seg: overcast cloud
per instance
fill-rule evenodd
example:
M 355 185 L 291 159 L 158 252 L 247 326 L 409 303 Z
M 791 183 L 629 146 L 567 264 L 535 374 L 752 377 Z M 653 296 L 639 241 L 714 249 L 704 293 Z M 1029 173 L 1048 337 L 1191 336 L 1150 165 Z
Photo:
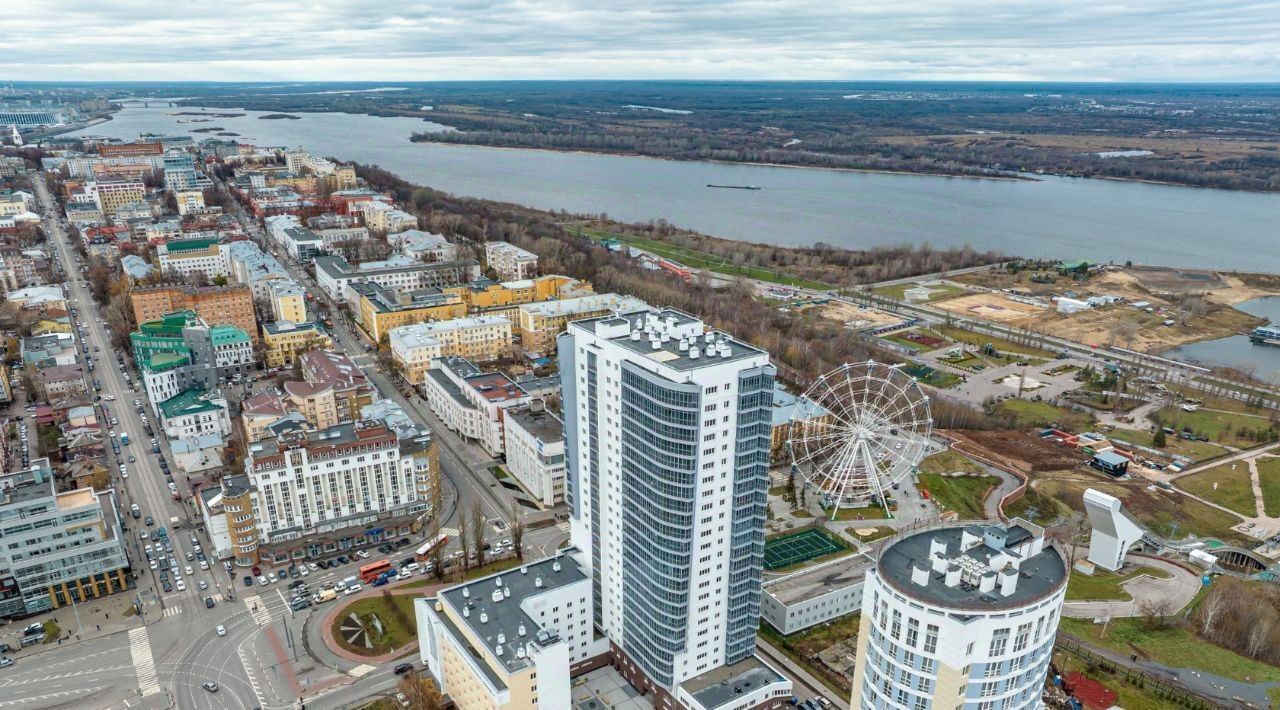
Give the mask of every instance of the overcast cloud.
M 640 78 L 765 79 L 842 79 L 1280 81 L 1280 1 L 1214 0 L 688 0 L 441 0 L 429 3 L 400 0 L 167 0 L 4 0 L 6 31 L 0 41 L 0 77 L 17 80 L 394 80 Z

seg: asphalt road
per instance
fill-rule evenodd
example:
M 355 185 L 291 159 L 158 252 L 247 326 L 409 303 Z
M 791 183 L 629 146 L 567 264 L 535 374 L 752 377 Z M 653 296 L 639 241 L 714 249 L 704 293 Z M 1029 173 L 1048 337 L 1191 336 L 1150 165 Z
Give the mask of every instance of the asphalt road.
M 107 463 L 120 498 L 128 550 L 138 583 L 133 597 L 142 602 L 144 626 L 23 656 L 13 667 L 0 672 L 0 708 L 121 707 L 166 706 L 196 710 L 219 708 L 281 710 L 296 708 L 298 692 L 312 679 L 341 681 L 314 699 L 313 707 L 346 707 L 395 687 L 391 663 L 354 679 L 320 667 L 287 642 L 300 640 L 310 611 L 291 613 L 284 582 L 243 587 L 240 569 L 231 575 L 212 557 L 207 571 L 186 556 L 195 552 L 191 534 L 207 553 L 210 541 L 198 531 L 199 515 L 190 505 L 190 482 L 180 473 L 174 479 L 184 500 L 173 500 L 133 400 L 146 400 L 139 377 L 131 377 L 132 388 L 118 362 L 60 220 L 49 215 L 53 205 L 41 175 L 33 180 L 50 243 L 66 273 L 67 296 L 85 330 L 82 341 L 85 356 L 93 358 L 94 370 L 86 375 L 91 394 L 95 378 L 116 425 L 109 427 L 116 436 L 127 431 L 132 442 L 116 456 L 108 446 Z M 511 499 L 486 470 L 492 460 L 479 448 L 444 430 L 419 397 L 404 398 L 390 378 L 371 366 L 373 361 L 353 333 L 338 327 L 335 345 L 352 357 L 384 396 L 392 397 L 421 425 L 429 426 L 439 440 L 445 498 L 445 525 L 457 524 L 458 517 L 478 501 L 489 523 L 486 532 L 491 541 L 508 537 Z M 158 527 L 166 527 L 186 590 L 163 591 L 157 572 L 149 569 L 144 551 Z M 568 535 L 564 523 L 531 529 L 526 534 L 527 555 L 536 557 L 556 550 Z M 314 572 L 306 581 L 313 586 L 353 574 L 362 560 L 353 560 L 345 567 Z M 128 508 L 134 503 L 155 521 L 151 528 L 130 516 Z M 320 292 L 296 264 L 282 259 L 292 273 L 315 293 Z M 161 453 L 173 464 L 164 435 L 155 429 Z M 211 681 L 218 684 L 217 692 L 205 690 L 203 684 Z M 121 478 L 117 467 L 126 464 L 129 478 Z M 407 548 L 392 555 L 393 560 L 413 551 Z M 205 597 L 211 597 L 215 606 L 206 609 Z M 139 539 L 145 528 L 149 540 Z

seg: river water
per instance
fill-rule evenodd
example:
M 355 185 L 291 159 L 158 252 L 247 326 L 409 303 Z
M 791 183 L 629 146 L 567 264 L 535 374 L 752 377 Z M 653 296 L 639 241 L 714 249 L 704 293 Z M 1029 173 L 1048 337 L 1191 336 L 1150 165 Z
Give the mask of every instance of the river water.
M 1187 362 L 1209 365 L 1224 365 L 1251 371 L 1260 379 L 1280 384 L 1280 346 L 1254 345 L 1247 336 L 1237 335 L 1224 338 L 1193 343 L 1170 350 L 1162 355 Z M 1280 325 L 1280 296 L 1268 296 L 1236 304 L 1236 308 Z
M 381 165 L 413 182 L 462 195 L 506 201 L 540 208 L 602 214 L 632 222 L 663 218 L 677 225 L 726 238 L 792 246 L 821 242 L 851 248 L 927 243 L 944 247 L 968 245 L 1014 255 L 1280 272 L 1280 196 L 1111 181 L 1049 177 L 1036 181 L 987 180 L 661 160 L 638 157 L 409 143 L 413 131 L 443 130 L 442 126 L 419 120 L 336 113 L 300 113 L 298 120 L 261 120 L 262 111 L 203 123 L 177 123 L 193 117 L 168 115 L 191 108 L 127 108 L 107 122 L 73 133 L 131 139 L 144 132 L 175 134 L 216 126 L 239 134 L 237 139 L 264 145 L 302 147 L 314 153 Z M 708 189 L 707 184 L 759 184 L 760 191 Z

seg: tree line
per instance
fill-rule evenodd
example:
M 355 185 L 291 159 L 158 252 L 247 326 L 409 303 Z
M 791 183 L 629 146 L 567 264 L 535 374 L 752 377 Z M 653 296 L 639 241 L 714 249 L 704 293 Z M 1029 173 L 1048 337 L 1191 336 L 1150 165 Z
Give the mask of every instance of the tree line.
M 742 281 L 720 289 L 695 279 L 689 283 L 674 277 L 636 269 L 633 260 L 604 249 L 562 227 L 575 216 L 563 212 L 555 213 L 485 200 L 455 196 L 429 188 L 414 186 L 378 166 L 356 165 L 357 171 L 372 188 L 389 194 L 434 230 L 473 246 L 488 241 L 507 241 L 538 254 L 540 272 L 562 274 L 591 282 L 598 292 L 615 292 L 633 296 L 656 306 L 675 308 L 699 316 L 709 324 L 770 353 L 781 379 L 799 389 L 844 363 L 873 359 L 889 363 L 902 361 L 899 355 L 878 348 L 875 343 L 815 314 L 783 311 L 754 297 L 749 286 Z M 994 428 L 1006 425 L 979 411 L 940 395 L 930 401 L 936 425 L 943 428 Z

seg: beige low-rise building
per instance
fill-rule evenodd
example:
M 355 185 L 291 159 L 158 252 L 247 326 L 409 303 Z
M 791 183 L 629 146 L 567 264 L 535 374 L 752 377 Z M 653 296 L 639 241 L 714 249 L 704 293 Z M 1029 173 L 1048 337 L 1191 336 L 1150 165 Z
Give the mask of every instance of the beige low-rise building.
M 506 318 L 495 316 L 480 316 L 414 324 L 393 329 L 388 338 L 394 361 L 398 364 L 405 379 L 412 384 L 420 384 L 434 359 L 452 355 L 460 356 L 476 362 L 485 362 L 503 358 L 510 354 L 512 342 L 512 323 Z
M 554 352 L 556 337 L 563 332 L 570 321 L 615 313 L 624 314 L 649 308 L 645 302 L 633 297 L 607 293 L 560 300 L 521 305 L 517 312 L 517 324 L 521 347 L 527 354 L 544 355 Z

